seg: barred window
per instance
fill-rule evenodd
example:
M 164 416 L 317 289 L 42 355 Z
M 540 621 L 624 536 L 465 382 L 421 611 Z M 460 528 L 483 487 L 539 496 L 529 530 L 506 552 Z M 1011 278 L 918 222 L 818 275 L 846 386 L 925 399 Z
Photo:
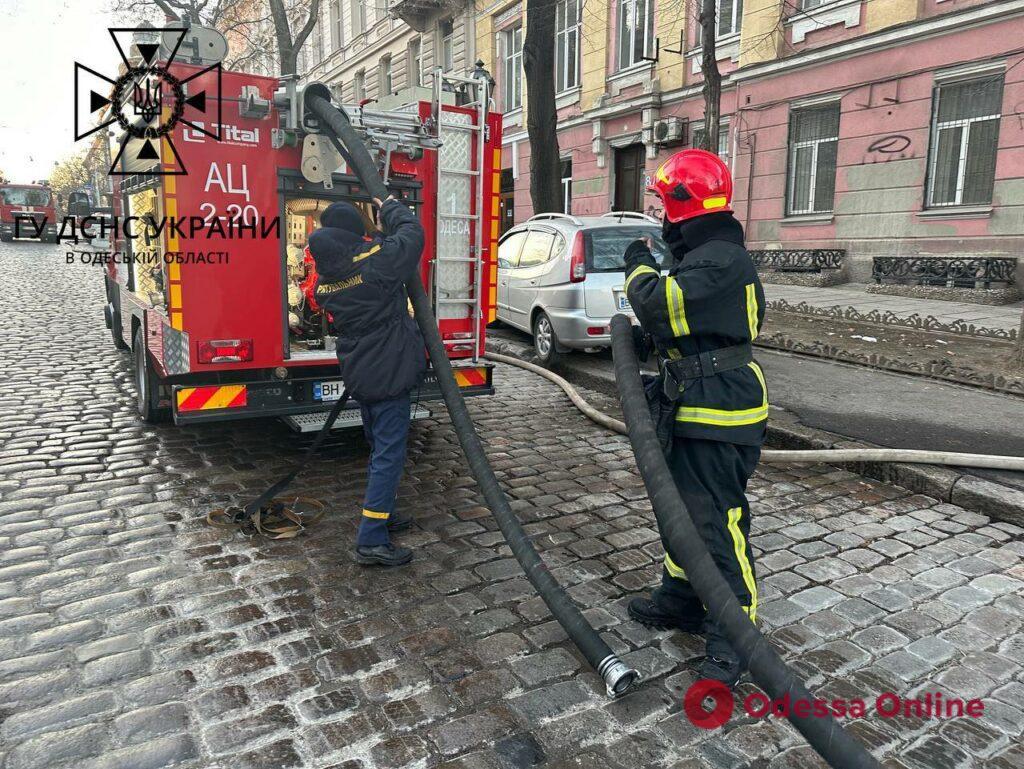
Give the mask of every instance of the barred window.
M 829 104 L 793 110 L 790 115 L 788 174 L 788 214 L 801 214 L 827 212 L 833 211 L 840 111 L 840 105 L 838 101 Z
M 556 93 L 574 88 L 579 84 L 579 48 L 581 0 L 559 0 L 556 9 L 556 32 L 555 63 Z
M 618 0 L 618 68 L 623 69 L 639 63 L 651 53 L 653 40 L 653 0 Z
M 930 143 L 928 207 L 991 204 L 994 180 L 1003 91 L 1003 79 L 1001 75 L 937 86 L 933 96 L 933 118 Z
M 522 26 L 519 25 L 502 33 L 503 51 L 503 71 L 504 109 L 509 112 L 522 106 L 522 57 L 523 33 Z

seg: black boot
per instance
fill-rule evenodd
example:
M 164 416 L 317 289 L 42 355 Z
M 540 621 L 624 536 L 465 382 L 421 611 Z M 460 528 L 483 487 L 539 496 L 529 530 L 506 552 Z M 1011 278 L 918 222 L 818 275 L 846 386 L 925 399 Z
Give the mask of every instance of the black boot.
M 407 513 L 393 512 L 389 517 L 387 523 L 387 530 L 392 533 L 403 531 L 409 528 L 413 523 L 413 517 Z
M 676 629 L 691 633 L 700 633 L 707 613 L 699 601 L 675 602 L 669 603 L 659 599 L 659 590 L 652 591 L 651 598 L 637 597 L 631 600 L 628 606 L 628 614 L 632 619 L 649 628 L 659 630 Z
M 388 544 L 369 546 L 357 546 L 355 552 L 355 561 L 363 565 L 379 565 L 387 567 L 395 567 L 407 564 L 413 559 L 413 552 L 407 548 Z
M 714 680 L 722 683 L 731 689 L 736 686 L 744 670 L 741 660 L 718 626 L 709 622 L 706 628 L 706 656 L 699 668 L 699 674 L 701 678 Z

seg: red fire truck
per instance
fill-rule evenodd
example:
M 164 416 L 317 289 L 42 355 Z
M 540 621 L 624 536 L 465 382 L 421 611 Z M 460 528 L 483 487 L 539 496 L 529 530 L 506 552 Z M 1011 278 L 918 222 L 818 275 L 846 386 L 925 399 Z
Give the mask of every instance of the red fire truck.
M 53 194 L 49 187 L 44 184 L 2 184 L 0 188 L 0 241 L 7 242 L 20 238 L 36 238 L 48 243 L 57 242 L 58 227 Z
M 181 121 L 160 142 L 159 158 L 148 159 L 128 141 L 121 152 L 119 217 L 151 222 L 182 221 L 182 228 L 165 227 L 154 237 L 118 237 L 106 270 L 106 321 L 117 347 L 133 351 L 138 413 L 149 422 L 171 417 L 177 425 L 275 414 L 303 432 L 318 429 L 343 389 L 329 324 L 308 293 L 311 265 L 303 250 L 323 208 L 335 200 L 349 200 L 371 217 L 372 202 L 324 136 L 302 120 L 301 90 L 291 81 L 175 63 L 168 67 L 188 98 Z M 433 301 L 443 339 L 464 394 L 492 394 L 492 366 L 484 362 L 485 327 L 495 314 L 501 119 L 490 111 L 486 79 L 445 77 L 438 71 L 432 92 L 420 88 L 413 98 L 390 97 L 391 104 L 346 105 L 346 111 L 383 169 L 390 190 L 415 209 L 427 232 L 420 274 Z M 440 396 L 431 370 L 414 396 L 418 417 L 429 413 L 420 404 Z M 359 424 L 359 409 L 348 408 L 336 425 Z M 279 230 L 268 226 L 277 217 Z

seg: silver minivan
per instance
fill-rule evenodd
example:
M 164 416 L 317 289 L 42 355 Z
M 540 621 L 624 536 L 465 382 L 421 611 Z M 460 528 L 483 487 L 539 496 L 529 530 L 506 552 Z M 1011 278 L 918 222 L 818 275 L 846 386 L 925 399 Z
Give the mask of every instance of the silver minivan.
M 559 355 L 575 349 L 591 350 L 610 346 L 610 318 L 618 312 L 633 314 L 624 292 L 623 258 L 627 245 L 640 237 L 650 237 L 654 243 L 655 257 L 664 268 L 670 263 L 670 253 L 661 239 L 661 222 L 642 214 L 629 212 L 616 212 L 598 216 L 576 216 L 561 214 L 539 214 L 509 230 L 498 243 L 497 319 L 533 335 L 536 354 L 543 362 L 550 363 Z

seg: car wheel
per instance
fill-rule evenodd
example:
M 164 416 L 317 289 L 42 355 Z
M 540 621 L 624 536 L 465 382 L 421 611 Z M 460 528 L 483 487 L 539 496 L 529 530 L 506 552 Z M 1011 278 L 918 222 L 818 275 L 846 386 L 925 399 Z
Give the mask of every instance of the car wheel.
M 168 420 L 170 416 L 170 407 L 160 406 L 160 381 L 149 362 L 144 342 L 142 327 L 140 326 L 135 332 L 133 339 L 134 378 L 136 390 L 136 401 L 138 413 L 147 423 L 160 423 Z
M 542 311 L 535 319 L 533 326 L 533 335 L 535 352 L 540 361 L 546 365 L 556 362 L 561 355 L 557 338 L 549 317 Z
M 9 243 L 13 241 L 13 236 L 8 234 L 2 234 L 0 237 L 0 242 Z

